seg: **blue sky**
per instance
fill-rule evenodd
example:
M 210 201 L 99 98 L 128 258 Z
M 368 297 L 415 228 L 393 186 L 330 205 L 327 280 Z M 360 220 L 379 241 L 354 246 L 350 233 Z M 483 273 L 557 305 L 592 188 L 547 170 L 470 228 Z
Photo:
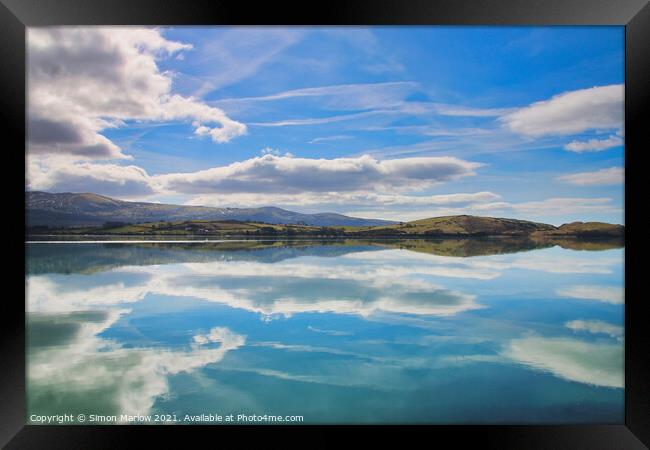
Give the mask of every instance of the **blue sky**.
M 558 224 L 576 220 L 599 220 L 623 224 L 623 130 L 624 28 L 618 27 L 191 27 L 152 29 L 94 27 L 29 29 L 29 142 L 28 188 L 54 192 L 89 191 L 124 199 L 238 207 L 274 205 L 301 212 L 333 211 L 364 217 L 409 220 L 446 214 L 469 214 L 522 218 Z

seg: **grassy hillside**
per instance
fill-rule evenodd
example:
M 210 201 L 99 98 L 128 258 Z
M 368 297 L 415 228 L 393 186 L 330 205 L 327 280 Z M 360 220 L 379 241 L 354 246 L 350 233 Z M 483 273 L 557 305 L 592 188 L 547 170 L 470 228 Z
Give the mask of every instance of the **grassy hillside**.
M 51 232 L 55 234 L 67 234 L 116 235 L 164 235 L 187 236 L 204 235 L 209 236 L 274 235 L 308 234 L 317 232 L 323 228 L 299 225 L 280 225 L 251 222 L 229 221 L 193 220 L 192 221 L 158 222 L 135 224 L 128 224 L 115 226 L 93 227 L 81 227 L 69 229 L 58 229 Z
M 413 221 L 402 224 L 378 227 L 372 227 L 373 230 L 393 231 L 397 233 L 420 235 L 446 235 L 469 236 L 510 235 L 526 235 L 535 232 L 555 230 L 557 228 L 551 225 L 520 220 L 512 219 L 460 215 L 458 216 L 446 216 Z
M 488 237 L 492 236 L 507 237 L 530 237 L 536 240 L 568 238 L 623 239 L 624 233 L 624 226 L 595 222 L 576 222 L 557 227 L 552 225 L 521 220 L 471 216 L 462 215 L 433 218 L 386 226 L 369 226 L 359 227 L 347 226 L 323 227 L 303 225 L 285 225 L 248 221 L 226 220 L 192 220 L 144 223 L 140 224 L 107 224 L 102 227 L 89 227 L 46 229 L 31 229 L 30 233 L 51 234 L 101 235 L 132 235 L 205 236 L 242 236 L 257 237 L 266 236 L 372 238 L 376 237 L 439 238 Z
M 558 229 L 550 234 L 559 235 L 586 236 L 594 235 L 603 236 L 620 236 L 624 235 L 624 226 L 615 224 L 611 224 L 600 222 L 572 222 L 574 223 L 565 224 L 559 227 Z

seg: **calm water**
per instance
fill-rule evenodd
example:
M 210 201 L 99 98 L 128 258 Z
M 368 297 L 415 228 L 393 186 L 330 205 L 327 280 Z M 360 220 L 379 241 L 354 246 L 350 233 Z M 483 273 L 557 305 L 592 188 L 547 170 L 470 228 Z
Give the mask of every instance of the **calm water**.
M 624 418 L 623 323 L 623 249 L 600 244 L 539 248 L 524 241 L 451 241 L 357 242 L 93 243 L 27 243 L 28 421 L 39 422 L 33 415 L 74 414 L 118 416 L 168 414 L 183 422 L 185 415 L 302 415 L 305 423 L 622 423 Z

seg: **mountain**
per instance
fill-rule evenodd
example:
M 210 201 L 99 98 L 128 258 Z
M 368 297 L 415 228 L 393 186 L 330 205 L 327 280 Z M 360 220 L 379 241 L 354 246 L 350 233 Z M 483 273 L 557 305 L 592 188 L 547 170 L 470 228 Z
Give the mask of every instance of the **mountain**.
M 437 217 L 402 223 L 380 220 L 356 218 L 333 213 L 303 214 L 274 207 L 248 208 L 220 208 L 123 201 L 100 195 L 87 193 L 64 193 L 26 192 L 26 206 L 28 227 L 76 228 L 79 233 L 125 234 L 242 235 L 295 235 L 357 237 L 446 237 L 529 236 L 536 239 L 595 238 L 624 239 L 625 226 L 598 222 L 574 222 L 559 226 L 523 220 L 464 215 Z
M 198 220 L 227 220 L 248 221 L 275 224 L 301 224 L 313 226 L 378 226 L 396 223 L 382 220 L 356 218 L 334 213 L 303 214 L 274 207 L 248 208 L 221 208 L 123 201 L 100 195 L 89 193 L 50 193 L 33 191 L 25 193 L 25 202 L 28 226 L 65 227 L 84 227 L 101 226 L 108 222 L 140 223 L 145 222 Z

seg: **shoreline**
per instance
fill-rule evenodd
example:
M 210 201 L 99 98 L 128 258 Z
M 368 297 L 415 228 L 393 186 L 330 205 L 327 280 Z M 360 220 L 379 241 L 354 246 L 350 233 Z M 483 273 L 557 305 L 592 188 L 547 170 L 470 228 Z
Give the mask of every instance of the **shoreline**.
M 608 240 L 612 241 L 617 240 L 624 244 L 624 236 L 603 235 L 541 234 L 509 235 L 504 234 L 494 235 L 461 234 L 383 235 L 339 235 L 335 236 L 327 235 L 302 236 L 290 235 L 262 235 L 258 236 L 242 235 L 201 235 L 167 234 L 150 235 L 136 234 L 26 234 L 25 243 L 48 243 L 99 242 L 166 242 L 175 243 L 236 242 L 259 241 L 314 241 L 369 240 L 457 240 L 461 239 L 476 240 L 502 240 L 506 239 L 539 241 L 548 240 L 569 240 L 592 241 L 596 242 Z

